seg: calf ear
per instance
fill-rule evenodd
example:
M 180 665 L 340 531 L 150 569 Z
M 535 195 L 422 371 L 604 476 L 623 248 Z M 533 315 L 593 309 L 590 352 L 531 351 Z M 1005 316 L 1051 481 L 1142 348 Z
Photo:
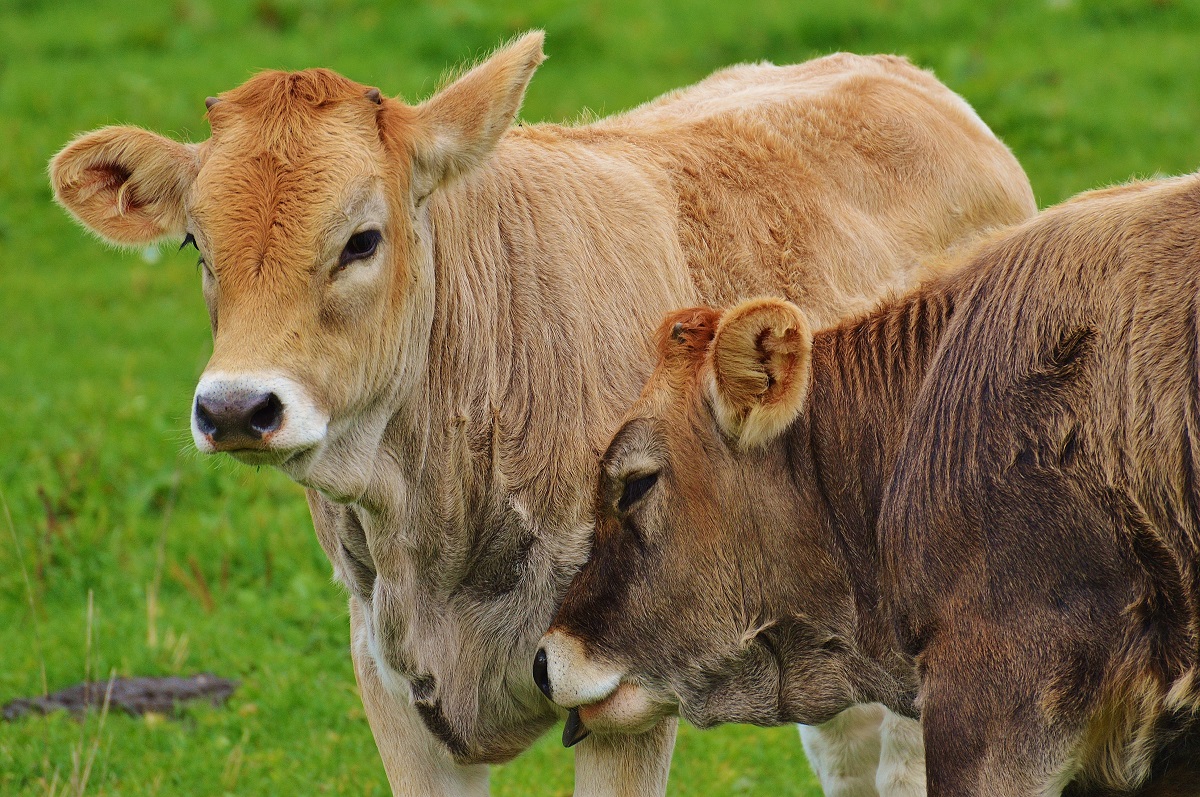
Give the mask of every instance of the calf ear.
M 185 225 L 184 198 L 199 168 L 195 145 L 185 145 L 139 128 L 118 126 L 106 128 L 82 135 L 71 142 L 50 162 L 49 171 L 56 200 L 86 227 L 108 242 L 119 245 L 144 245 L 165 237 L 182 235 Z
M 725 433 L 736 441 L 738 448 L 747 449 L 763 445 L 775 438 L 794 420 L 803 408 L 811 377 L 812 332 L 805 317 L 795 305 L 779 299 L 754 299 L 732 308 L 720 319 L 709 353 L 709 396 L 718 422 Z
M 421 200 L 439 185 L 486 162 L 499 139 L 516 117 L 533 74 L 545 57 L 542 48 L 545 34 L 541 31 L 532 31 L 502 48 L 416 108 L 418 135 L 414 168 L 414 194 Z

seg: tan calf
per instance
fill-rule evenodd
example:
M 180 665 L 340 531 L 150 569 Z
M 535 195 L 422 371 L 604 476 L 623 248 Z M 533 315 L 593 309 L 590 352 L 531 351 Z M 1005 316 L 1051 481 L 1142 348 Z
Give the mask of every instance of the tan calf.
M 486 790 L 486 764 L 511 759 L 564 715 L 533 685 L 527 664 L 569 578 L 586 557 L 592 526 L 588 484 L 600 448 L 651 369 L 646 329 L 671 306 L 769 292 L 792 297 L 821 325 L 909 285 L 948 248 L 1034 212 L 1029 184 L 1015 160 L 959 97 L 901 58 L 837 55 L 796 66 L 740 65 L 623 115 L 580 126 L 512 126 L 526 86 L 543 56 L 540 32 L 515 41 L 419 105 L 411 106 L 327 71 L 265 72 L 210 102 L 211 139 L 185 145 L 130 127 L 105 128 L 74 140 L 50 165 L 56 196 L 83 223 L 114 244 L 140 245 L 166 237 L 197 244 L 215 348 L 193 399 L 193 433 L 198 448 L 280 468 L 305 487 L 320 541 L 351 596 L 352 652 L 368 716 L 396 794 L 477 794 Z M 634 740 L 590 740 L 578 748 L 579 794 L 652 794 L 663 789 L 675 726 L 669 721 Z

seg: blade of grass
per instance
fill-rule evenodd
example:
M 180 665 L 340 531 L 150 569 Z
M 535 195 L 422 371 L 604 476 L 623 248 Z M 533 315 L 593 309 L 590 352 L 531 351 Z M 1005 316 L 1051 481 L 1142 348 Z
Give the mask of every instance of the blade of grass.
M 81 783 L 83 764 L 82 758 L 86 740 L 86 713 L 91 702 L 92 677 L 91 679 L 92 641 L 94 618 L 94 591 L 90 588 L 88 592 L 85 632 L 84 688 L 83 709 L 85 713 L 80 722 L 79 738 L 72 750 L 72 775 L 71 780 L 72 790 L 76 797 L 81 797 L 82 793 Z
M 181 472 L 177 464 L 172 476 L 171 484 L 156 545 L 155 567 L 153 581 L 147 588 L 147 647 L 151 650 L 156 650 L 158 646 L 157 620 L 159 613 L 159 597 L 163 572 L 165 566 L 167 534 L 177 500 L 181 479 Z
M 87 786 L 102 736 L 111 703 L 111 697 L 116 675 L 116 671 L 114 667 L 110 672 L 97 728 L 79 782 L 75 797 L 83 797 Z
M 3 508 L 6 524 L 15 549 L 18 563 L 25 587 L 33 633 L 35 655 L 39 666 L 42 696 L 46 698 L 49 694 L 46 665 L 35 596 L 24 559 L 23 551 L 5 494 L 0 489 L 0 504 Z M 43 723 L 42 729 L 43 741 L 43 758 L 42 763 L 44 777 L 50 772 L 49 748 L 49 727 Z M 49 796 L 54 797 L 57 790 L 59 773 L 56 767 L 50 781 Z

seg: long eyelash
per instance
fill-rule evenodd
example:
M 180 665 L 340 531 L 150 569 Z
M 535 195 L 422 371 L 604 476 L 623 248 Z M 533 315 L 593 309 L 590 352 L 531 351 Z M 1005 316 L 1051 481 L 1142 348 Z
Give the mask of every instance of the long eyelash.
M 197 259 L 195 266 L 197 273 L 200 272 L 205 263 L 204 259 L 205 258 L 201 257 Z

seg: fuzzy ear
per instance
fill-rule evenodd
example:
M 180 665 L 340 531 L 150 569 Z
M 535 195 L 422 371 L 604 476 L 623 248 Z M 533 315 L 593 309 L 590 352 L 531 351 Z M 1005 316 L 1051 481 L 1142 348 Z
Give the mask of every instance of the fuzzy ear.
M 416 108 L 418 134 L 413 180 L 415 193 L 419 200 L 446 181 L 485 163 L 500 138 L 516 117 L 533 73 L 545 58 L 543 51 L 544 31 L 532 31 L 502 48 Z
M 782 300 L 766 298 L 747 301 L 727 311 L 720 320 L 709 352 L 709 397 L 717 419 L 723 430 L 743 450 L 766 444 L 779 435 L 797 416 L 803 408 L 811 377 L 812 333 L 806 318 L 794 304 Z
M 110 243 L 121 245 L 144 245 L 168 236 L 182 236 L 185 225 L 184 198 L 199 168 L 195 145 L 185 145 L 139 128 L 118 126 L 104 128 L 78 137 L 66 146 L 50 163 L 49 172 L 56 200 L 86 227 Z

